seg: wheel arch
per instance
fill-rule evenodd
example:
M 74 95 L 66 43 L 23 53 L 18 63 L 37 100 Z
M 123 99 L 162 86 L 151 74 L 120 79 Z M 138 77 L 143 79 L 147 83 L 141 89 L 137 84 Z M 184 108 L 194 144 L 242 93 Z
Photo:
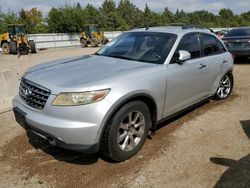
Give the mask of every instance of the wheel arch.
M 219 85 L 220 80 L 224 77 L 223 76 L 229 73 L 231 73 L 232 75 L 233 69 L 234 68 L 230 68 L 226 70 L 224 71 L 226 72 L 221 73 L 218 77 L 214 82 L 211 90 L 211 95 L 210 93 L 211 96 L 214 95 L 214 94 L 216 91 Z
M 113 106 L 114 106 L 107 114 L 107 115 L 104 119 L 104 123 L 102 124 L 98 140 L 99 143 L 101 143 L 105 129 L 107 128 L 108 124 L 114 115 L 121 107 L 130 102 L 135 101 L 141 101 L 145 103 L 147 105 L 151 115 L 152 125 L 150 126 L 150 130 L 153 131 L 155 131 L 156 127 L 157 117 L 157 106 L 156 102 L 154 98 L 148 94 L 144 93 L 136 93 L 138 94 L 134 94 L 122 99 L 117 101 Z
M 10 41 L 6 40 L 2 40 L 1 42 L 1 46 L 5 43 L 10 43 Z

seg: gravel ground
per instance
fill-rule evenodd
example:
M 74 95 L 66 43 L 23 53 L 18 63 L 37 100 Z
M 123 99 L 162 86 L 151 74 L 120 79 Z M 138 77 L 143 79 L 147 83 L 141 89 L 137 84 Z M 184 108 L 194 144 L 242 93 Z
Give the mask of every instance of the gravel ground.
M 242 63 L 236 64 L 234 69 L 235 87 L 231 97 L 221 102 L 211 101 L 175 118 L 161 124 L 154 138 L 147 141 L 141 152 L 131 159 L 122 163 L 112 163 L 99 155 L 86 155 L 50 146 L 47 142 L 31 133 L 26 133 L 15 121 L 12 111 L 0 114 L 0 164 L 1 168 L 0 175 L 0 187 L 136 187 L 219 187 L 250 187 L 250 92 L 250 61 L 245 59 Z M 85 49 L 77 48 L 64 48 L 42 51 L 32 57 L 24 56 L 19 59 L 15 56 L 4 55 L 0 57 L 0 68 L 8 68 L 14 65 L 24 70 L 32 64 L 63 57 L 92 53 L 98 49 L 89 48 Z

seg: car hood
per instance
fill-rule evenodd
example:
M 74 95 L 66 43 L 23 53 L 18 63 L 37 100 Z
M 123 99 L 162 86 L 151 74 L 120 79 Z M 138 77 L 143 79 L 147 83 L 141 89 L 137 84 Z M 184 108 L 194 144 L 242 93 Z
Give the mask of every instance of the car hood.
M 108 83 L 128 78 L 128 74 L 127 76 L 126 73 L 136 71 L 138 69 L 146 69 L 144 68 L 155 66 L 154 64 L 145 63 L 108 57 L 95 55 L 89 55 L 85 56 L 64 59 L 38 65 L 31 68 L 27 71 L 24 77 L 29 80 L 48 88 L 55 94 L 62 91 L 81 91 L 83 87 L 86 89 L 86 87 L 91 87 L 95 86 L 108 84 Z

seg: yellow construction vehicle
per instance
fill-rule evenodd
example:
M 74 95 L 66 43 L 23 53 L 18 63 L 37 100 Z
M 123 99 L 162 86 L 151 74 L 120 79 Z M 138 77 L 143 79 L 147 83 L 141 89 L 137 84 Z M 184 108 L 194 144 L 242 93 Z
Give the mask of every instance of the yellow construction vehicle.
M 1 35 L 0 36 L 0 44 L 2 49 L 5 54 L 15 54 L 19 53 L 21 55 L 32 53 L 36 53 L 36 49 L 35 42 L 32 40 L 28 40 L 28 37 L 25 30 L 25 26 L 20 24 L 12 24 L 7 27 L 7 32 Z
M 104 32 L 100 32 L 98 26 L 96 25 L 88 25 L 84 26 L 84 31 L 80 33 L 80 39 L 81 47 L 87 47 L 90 43 L 92 47 L 96 47 L 100 44 L 103 45 L 109 42 L 108 38 L 107 38 L 104 36 Z

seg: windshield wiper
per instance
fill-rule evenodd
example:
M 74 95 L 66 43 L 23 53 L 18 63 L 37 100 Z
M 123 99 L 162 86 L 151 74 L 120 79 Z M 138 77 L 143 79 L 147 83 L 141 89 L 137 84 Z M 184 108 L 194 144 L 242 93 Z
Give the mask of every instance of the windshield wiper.
M 97 52 L 96 52 L 92 55 L 103 55 L 101 54 Z
M 104 56 L 116 58 L 129 60 L 136 61 L 138 60 L 132 58 L 123 56 L 115 55 L 107 55 L 99 54 Z

